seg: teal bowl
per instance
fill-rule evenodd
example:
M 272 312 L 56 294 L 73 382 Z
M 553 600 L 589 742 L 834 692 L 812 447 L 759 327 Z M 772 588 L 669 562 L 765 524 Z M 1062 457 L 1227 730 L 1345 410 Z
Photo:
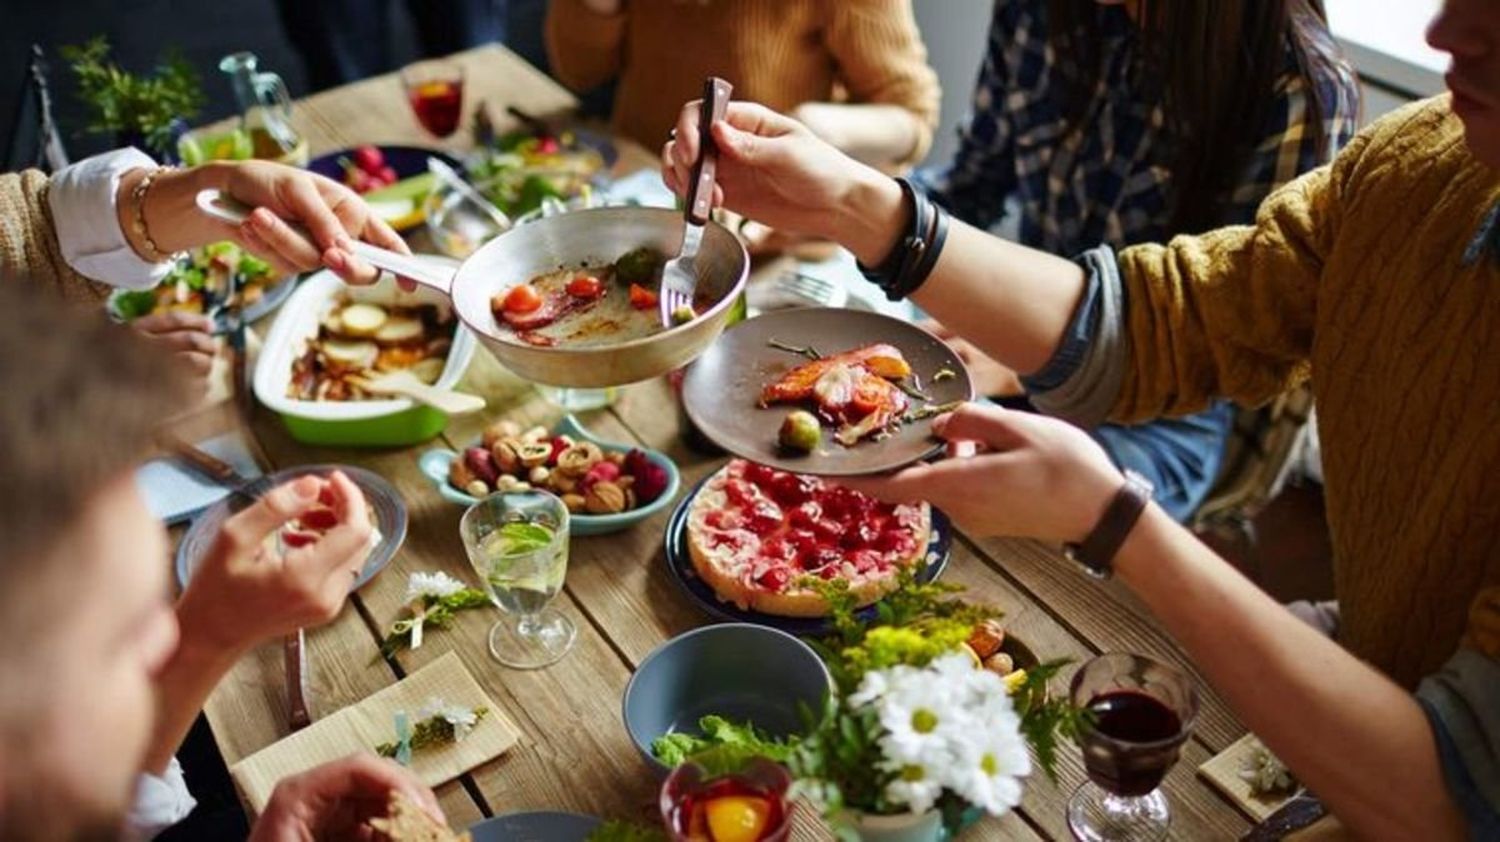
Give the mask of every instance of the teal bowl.
M 663 510 L 672 503 L 679 491 L 681 482 L 680 473 L 674 462 L 663 453 L 649 448 L 636 448 L 630 445 L 604 441 L 586 429 L 571 414 L 564 417 L 553 429 L 553 435 L 567 435 L 574 439 L 593 442 L 606 452 L 628 452 L 633 449 L 641 449 L 648 458 L 666 471 L 668 479 L 667 487 L 657 499 L 648 504 L 629 511 L 605 515 L 575 514 L 570 517 L 570 535 L 581 536 L 609 534 L 627 529 Z M 461 455 L 447 448 L 436 448 L 423 452 L 419 458 L 419 469 L 435 486 L 441 497 L 463 507 L 472 506 L 478 499 L 451 486 L 447 479 L 451 464 Z
M 626 686 L 621 713 L 628 733 L 644 760 L 663 775 L 671 770 L 651 753 L 652 742 L 671 732 L 697 732 L 700 718 L 716 714 L 738 723 L 748 722 L 774 738 L 805 733 L 803 710 L 820 715 L 833 682 L 825 664 L 809 645 L 784 631 L 752 623 L 725 623 L 697 628 L 672 638 L 651 652 L 639 665 Z

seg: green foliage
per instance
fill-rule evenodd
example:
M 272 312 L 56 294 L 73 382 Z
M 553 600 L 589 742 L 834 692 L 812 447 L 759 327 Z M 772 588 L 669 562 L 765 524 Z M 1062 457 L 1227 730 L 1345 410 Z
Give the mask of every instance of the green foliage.
M 779 762 L 785 761 L 792 749 L 792 742 L 772 738 L 749 723 L 736 723 L 716 715 L 707 715 L 698 720 L 699 734 L 676 732 L 657 738 L 652 744 L 652 754 L 665 765 L 674 767 L 690 759 L 705 766 L 712 775 L 736 770 L 752 757 L 763 757 Z
M 79 96 L 92 113 L 88 131 L 99 133 L 140 132 L 150 147 L 158 152 L 168 149 L 173 119 L 180 118 L 191 121 L 198 113 L 204 99 L 197 73 L 177 51 L 168 52 L 160 64 L 148 75 L 132 75 L 110 60 L 110 46 L 104 36 L 96 36 L 83 44 L 61 47 L 61 55 L 70 62 L 78 83 Z
M 413 752 L 432 746 L 445 744 L 454 742 L 456 738 L 453 724 L 439 714 L 417 722 L 413 727 L 409 746 Z M 375 750 L 381 757 L 396 758 L 400 745 L 398 740 L 377 745 Z M 474 709 L 476 721 L 483 720 L 488 713 L 488 709 L 482 706 Z
M 855 692 L 866 672 L 902 665 L 923 668 L 941 655 L 959 649 L 979 623 L 1003 616 L 997 608 L 956 598 L 963 586 L 934 582 L 918 583 L 914 569 L 902 571 L 896 589 L 875 606 L 876 619 L 866 622 L 845 582 L 803 577 L 797 584 L 815 590 L 830 604 L 833 633 L 824 639 L 809 641 L 828 665 L 839 690 L 794 749 L 787 763 L 797 778 L 797 790 L 823 806 L 826 817 L 835 817 L 846 807 L 880 815 L 896 808 L 883 797 L 892 774 L 878 770 L 880 726 L 874 709 L 853 709 L 839 700 Z M 1028 668 L 1023 682 L 1011 695 L 1022 718 L 1021 731 L 1048 776 L 1054 779 L 1060 741 L 1076 736 L 1084 715 L 1064 698 L 1052 698 L 1046 686 L 1069 661 L 1055 660 Z M 952 828 L 967 805 L 949 793 L 939 801 Z
M 660 827 L 643 825 L 619 820 L 612 820 L 601 823 L 587 836 L 584 842 L 667 842 L 668 837 Z
M 489 604 L 489 599 L 484 592 L 471 588 L 466 588 L 445 597 L 423 597 L 425 613 L 423 619 L 424 631 L 429 628 L 444 628 L 448 626 L 457 612 L 483 607 Z M 410 642 L 411 620 L 401 620 L 394 624 L 391 630 L 381 643 L 380 656 L 389 658 Z

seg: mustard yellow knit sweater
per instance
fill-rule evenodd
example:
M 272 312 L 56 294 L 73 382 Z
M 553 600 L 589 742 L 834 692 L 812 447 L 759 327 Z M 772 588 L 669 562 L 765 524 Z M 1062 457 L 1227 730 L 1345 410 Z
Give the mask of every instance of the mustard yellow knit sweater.
M 735 85 L 734 99 L 756 101 L 783 113 L 805 102 L 833 101 L 836 90 L 852 102 L 898 105 L 917 117 L 921 133 L 906 162 L 919 161 L 928 151 L 939 108 L 939 84 L 929 65 L 909 0 L 625 0 L 623 13 L 607 17 L 591 11 L 579 0 L 550 0 L 546 28 L 549 61 L 556 76 L 574 90 L 585 90 L 617 78 L 612 128 L 653 150 L 661 148 L 684 103 L 700 96 L 705 76 L 718 75 Z
M 1311 375 L 1318 410 L 1343 644 L 1408 687 L 1441 664 L 1461 641 L 1472 602 L 1474 614 L 1467 642 L 1500 658 L 1500 484 L 1500 262 L 1493 251 L 1464 259 L 1487 214 L 1500 200 L 1500 174 L 1475 160 L 1465 147 L 1461 125 L 1443 96 L 1404 108 L 1365 130 L 1333 163 L 1279 189 L 1262 205 L 1255 224 L 1123 251 L 1118 258 L 1127 291 L 1131 373 L 1114 411 L 1121 421 L 1199 409 L 1214 393 L 1257 404 Z

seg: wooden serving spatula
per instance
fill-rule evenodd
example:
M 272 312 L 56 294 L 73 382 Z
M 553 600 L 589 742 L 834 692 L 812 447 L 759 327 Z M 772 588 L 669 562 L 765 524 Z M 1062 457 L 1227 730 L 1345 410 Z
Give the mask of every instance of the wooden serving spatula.
M 420 379 L 407 369 L 349 378 L 351 382 L 372 393 L 406 397 L 441 410 L 450 415 L 464 415 L 482 410 L 486 405 L 485 398 L 476 395 L 435 388 Z

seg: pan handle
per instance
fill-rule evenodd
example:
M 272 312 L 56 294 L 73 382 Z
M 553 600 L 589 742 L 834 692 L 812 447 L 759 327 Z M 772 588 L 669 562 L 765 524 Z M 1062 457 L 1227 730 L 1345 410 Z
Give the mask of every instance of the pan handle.
M 717 146 L 711 134 L 711 124 L 724 118 L 733 88 L 729 82 L 717 77 L 710 77 L 705 80 L 700 114 L 699 133 L 699 156 L 694 168 L 685 206 L 685 218 L 688 223 L 701 226 L 707 223 L 712 207 L 718 152 Z
M 412 256 L 392 251 L 355 239 L 350 246 L 352 252 L 373 266 L 390 272 L 436 290 L 450 296 L 454 273 L 431 265 Z M 235 225 L 243 225 L 253 208 L 214 189 L 199 191 L 196 198 L 197 207 L 205 214 Z M 309 231 L 298 223 L 286 221 L 293 232 L 304 238 L 315 251 L 321 252 Z

